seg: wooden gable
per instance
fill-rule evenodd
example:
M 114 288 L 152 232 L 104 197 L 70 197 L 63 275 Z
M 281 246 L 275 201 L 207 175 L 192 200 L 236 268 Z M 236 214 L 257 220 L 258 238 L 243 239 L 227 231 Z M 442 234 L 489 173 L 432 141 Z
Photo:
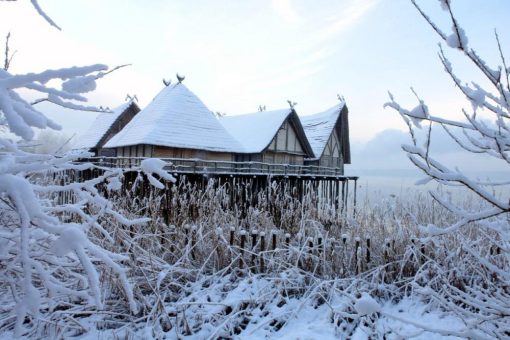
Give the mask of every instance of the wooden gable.
M 326 145 L 323 153 L 320 159 L 320 165 L 322 166 L 339 168 L 343 167 L 343 162 L 342 147 L 336 128 L 332 132 Z
M 291 124 L 287 118 L 279 128 L 277 133 L 266 150 L 276 152 L 284 152 L 288 153 L 301 155 L 305 155 L 302 144 L 292 124 Z
M 262 161 L 267 163 L 286 164 L 300 165 L 304 164 L 304 159 L 313 153 L 304 133 L 304 131 L 296 114 L 293 112 L 282 124 L 266 149 L 262 152 Z

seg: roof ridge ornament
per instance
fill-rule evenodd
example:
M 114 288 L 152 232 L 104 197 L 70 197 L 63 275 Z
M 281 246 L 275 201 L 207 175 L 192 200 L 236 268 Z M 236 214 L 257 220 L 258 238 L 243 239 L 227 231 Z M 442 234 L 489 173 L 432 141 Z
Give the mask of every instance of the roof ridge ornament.
M 337 98 L 340 102 L 344 103 L 342 102 L 345 102 L 345 100 L 344 96 L 342 96 L 339 94 L 337 94 Z
M 170 80 L 167 80 L 163 78 L 162 80 L 165 86 L 169 86 L 171 83 L 172 82 L 170 78 Z
M 297 104 L 297 102 L 292 102 L 291 100 L 287 100 L 288 103 L 291 109 L 294 110 L 294 108 Z
M 138 99 L 136 94 L 132 96 L 129 94 L 127 94 L 125 100 L 126 101 L 131 101 L 135 102 L 134 101 L 138 102 Z
M 259 105 L 258 110 L 259 112 L 266 111 L 266 105 Z
M 182 83 L 182 82 L 185 78 L 185 76 L 180 76 L 177 72 L 176 74 L 176 78 L 177 76 L 178 83 Z

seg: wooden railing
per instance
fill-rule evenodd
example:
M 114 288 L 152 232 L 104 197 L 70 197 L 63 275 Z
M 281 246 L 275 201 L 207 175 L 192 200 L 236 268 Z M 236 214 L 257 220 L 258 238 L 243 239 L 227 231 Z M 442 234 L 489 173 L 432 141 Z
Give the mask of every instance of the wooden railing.
M 227 175 L 231 174 L 250 175 L 263 175 L 305 177 L 328 177 L 343 178 L 351 180 L 357 180 L 358 176 L 344 176 L 342 169 L 329 167 L 309 165 L 276 164 L 257 162 L 239 162 L 176 158 L 163 158 L 161 159 L 170 164 L 165 169 L 172 173 L 212 175 Z M 109 167 L 132 168 L 138 167 L 145 158 L 139 157 L 96 157 L 94 158 L 82 159 L 83 162 L 91 162 L 98 166 Z

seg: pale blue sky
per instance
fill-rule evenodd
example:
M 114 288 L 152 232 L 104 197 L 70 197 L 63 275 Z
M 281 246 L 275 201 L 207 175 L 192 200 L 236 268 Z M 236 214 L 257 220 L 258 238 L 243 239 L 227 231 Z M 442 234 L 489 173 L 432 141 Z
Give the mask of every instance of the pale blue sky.
M 1 2 L 0 32 L 12 31 L 12 47 L 18 50 L 12 66 L 12 72 L 39 71 L 48 68 L 95 63 L 119 64 L 132 63 L 130 68 L 118 71 L 103 81 L 91 98 L 92 104 L 116 106 L 124 100 L 126 93 L 137 94 L 142 106 L 149 102 L 163 86 L 161 78 L 175 78 L 176 71 L 185 74 L 185 84 L 200 97 L 211 110 L 232 114 L 256 111 L 259 104 L 265 104 L 269 109 L 287 107 L 287 98 L 297 102 L 298 113 L 314 113 L 335 105 L 337 92 L 345 96 L 350 112 L 351 138 L 353 143 L 368 141 L 378 133 L 389 128 L 403 129 L 400 119 L 393 111 L 382 109 L 389 90 L 405 103 L 415 104 L 408 86 L 414 86 L 437 114 L 456 115 L 461 102 L 447 75 L 443 72 L 437 57 L 437 37 L 407 0 L 343 0 L 319 1 L 291 0 L 197 1 L 40 0 L 40 5 L 63 28 L 62 33 L 50 27 L 33 10 L 27 2 Z M 496 61 L 493 28 L 498 29 L 507 54 L 510 50 L 509 0 L 452 0 L 460 21 L 469 35 L 470 45 L 490 62 Z M 86 129 L 96 115 L 69 113 L 46 105 L 41 107 L 62 123 L 68 133 Z M 445 20 L 438 1 L 422 0 L 423 7 L 442 24 Z M 457 64 L 461 75 L 471 75 L 467 63 L 461 62 Z M 449 50 L 448 54 L 456 61 L 459 53 Z

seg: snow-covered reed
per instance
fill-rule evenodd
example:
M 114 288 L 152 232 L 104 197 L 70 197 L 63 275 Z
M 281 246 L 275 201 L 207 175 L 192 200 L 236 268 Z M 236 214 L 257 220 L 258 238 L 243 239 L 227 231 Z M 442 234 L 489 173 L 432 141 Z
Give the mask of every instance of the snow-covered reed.
M 63 302 L 48 312 L 40 334 L 61 335 L 82 334 L 89 327 L 112 334 L 144 334 L 158 337 L 162 335 L 212 337 L 258 334 L 263 331 L 275 336 L 287 333 L 286 325 L 299 315 L 300 310 L 319 308 L 329 315 L 329 326 L 339 335 L 346 336 L 362 326 L 377 333 L 377 321 L 381 314 L 363 316 L 356 312 L 355 305 L 365 291 L 380 302 L 391 301 L 395 303 L 410 297 L 434 309 L 453 310 L 458 315 L 477 319 L 469 324 L 491 336 L 504 333 L 504 327 L 498 330 L 495 325 L 507 322 L 509 318 L 500 314 L 505 307 L 504 277 L 499 275 L 510 267 L 501 255 L 503 249 L 489 248 L 490 233 L 482 233 L 474 226 L 466 233 L 429 239 L 420 234 L 420 225 L 449 223 L 454 217 L 420 192 L 406 202 L 392 196 L 378 203 L 362 202 L 354 219 L 322 220 L 314 209 L 285 198 L 285 209 L 280 216 L 302 216 L 300 220 L 282 223 L 289 229 L 278 228 L 270 212 L 257 205 L 243 215 L 236 207 L 228 207 L 225 188 L 212 185 L 203 192 L 190 188 L 187 195 L 172 196 L 169 208 L 161 191 L 153 189 L 144 197 L 136 197 L 137 188 L 110 198 L 125 216 L 134 218 L 140 215 L 152 218 L 147 225 L 122 226 L 116 223 L 102 222 L 116 242 L 108 245 L 100 234 L 91 235 L 92 239 L 112 251 L 130 257 L 124 263 L 135 288 L 133 293 L 141 312 L 133 316 L 120 299 L 115 277 L 106 270 L 102 287 L 106 309 L 99 310 L 83 301 Z M 496 305 L 491 303 L 482 311 L 476 311 L 468 303 L 472 295 L 481 293 L 498 300 Z M 467 254 L 461 246 L 467 242 L 477 245 L 478 254 Z M 479 202 L 472 197 L 464 201 L 465 209 L 478 208 Z M 487 261 L 488 267 L 480 268 L 475 255 Z

